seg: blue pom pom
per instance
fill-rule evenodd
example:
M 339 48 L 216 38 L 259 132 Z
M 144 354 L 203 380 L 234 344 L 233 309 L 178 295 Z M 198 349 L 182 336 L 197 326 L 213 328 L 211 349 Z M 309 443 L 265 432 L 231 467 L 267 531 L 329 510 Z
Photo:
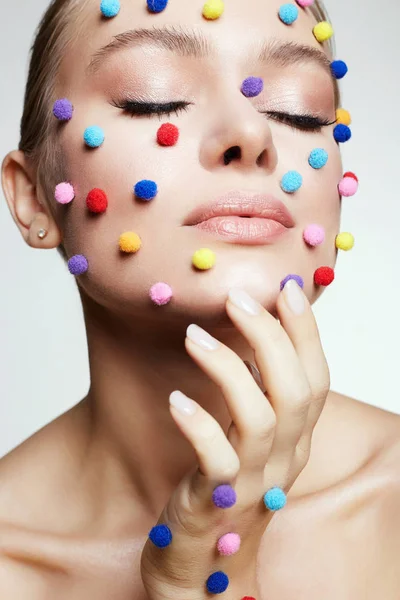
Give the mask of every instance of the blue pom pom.
M 320 148 L 316 148 L 311 151 L 311 152 L 309 156 L 309 161 L 308 161 L 311 167 L 315 169 L 319 169 L 326 165 L 326 164 L 328 160 L 328 154 L 324 149 Z
M 120 4 L 119 0 L 102 0 L 101 2 L 100 9 L 104 17 L 111 18 L 116 16 L 119 12 L 121 7 Z
M 292 193 L 296 191 L 301 187 L 302 183 L 302 176 L 296 171 L 288 171 L 283 177 L 281 183 L 282 188 L 285 192 Z
M 87 146 L 94 148 L 100 146 L 104 142 L 105 136 L 103 131 L 100 127 L 96 126 L 92 126 L 85 129 L 84 136 L 84 140 Z
M 289 25 L 293 23 L 298 17 L 299 12 L 298 7 L 292 4 L 285 4 L 280 7 L 279 12 L 279 16 L 282 21 L 286 24 Z
M 136 196 L 144 200 L 149 200 L 155 197 L 157 193 L 157 185 L 154 181 L 148 180 L 142 180 L 135 184 L 134 191 Z
M 348 68 L 345 62 L 340 60 L 336 60 L 331 63 L 331 69 L 333 76 L 337 79 L 341 79 L 347 74 L 348 70 Z
M 229 579 L 227 575 L 222 571 L 217 571 L 210 575 L 206 583 L 208 592 L 211 593 L 216 594 L 224 592 L 227 588 L 229 584 Z
M 168 4 L 168 0 L 147 0 L 147 4 L 148 8 L 151 12 L 158 13 L 164 10 Z
M 339 143 L 343 143 L 348 141 L 351 137 L 351 131 L 349 127 L 343 124 L 338 124 L 334 129 L 333 133 L 334 135 L 334 139 Z
M 274 511 L 282 509 L 286 504 L 286 495 L 282 489 L 278 487 L 274 487 L 267 491 L 264 496 L 264 501 L 265 505 L 269 510 Z
M 148 536 L 155 546 L 162 548 L 167 547 L 171 543 L 172 539 L 172 533 L 168 526 L 163 524 L 159 524 L 152 528 Z

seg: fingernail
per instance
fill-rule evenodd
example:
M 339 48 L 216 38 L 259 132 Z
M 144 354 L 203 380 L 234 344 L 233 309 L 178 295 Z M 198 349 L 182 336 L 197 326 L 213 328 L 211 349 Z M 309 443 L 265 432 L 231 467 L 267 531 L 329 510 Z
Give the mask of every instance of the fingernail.
M 195 324 L 191 324 L 187 329 L 186 335 L 194 342 L 204 349 L 209 350 L 214 350 L 218 348 L 221 344 L 215 338 L 210 335 L 204 330 Z
M 170 394 L 169 399 L 170 404 L 176 408 L 179 412 L 185 415 L 193 415 L 196 411 L 196 404 L 189 398 L 180 391 L 175 391 Z
M 305 302 L 304 295 L 301 289 L 296 280 L 291 279 L 287 281 L 284 287 L 284 292 L 285 298 L 289 307 L 295 314 L 299 315 L 303 313 L 305 306 Z
M 248 314 L 255 316 L 261 313 L 262 309 L 261 305 L 257 302 L 248 294 L 243 290 L 236 288 L 232 288 L 229 292 L 229 299 L 239 308 L 243 310 Z

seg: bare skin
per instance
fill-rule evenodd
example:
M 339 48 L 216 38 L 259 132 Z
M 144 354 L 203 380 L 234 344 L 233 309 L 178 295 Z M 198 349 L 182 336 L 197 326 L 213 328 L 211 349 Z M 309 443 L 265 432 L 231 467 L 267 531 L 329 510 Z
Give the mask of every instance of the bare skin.
M 53 219 L 34 169 L 20 152 L 10 153 L 3 164 L 3 185 L 9 208 L 26 243 L 36 248 L 53 248 L 63 241 L 69 257 L 80 251 L 90 257 L 90 270 L 80 281 L 90 357 L 91 386 L 86 399 L 23 444 L 0 462 L 0 543 L 2 552 L 0 596 L 33 600 L 47 598 L 145 599 L 138 568 L 141 550 L 150 530 L 182 476 L 196 464 L 194 452 L 174 423 L 168 409 L 168 394 L 178 388 L 195 399 L 227 430 L 231 420 L 221 393 L 184 352 L 184 331 L 191 322 L 199 324 L 246 360 L 253 360 L 252 351 L 227 319 L 223 309 L 228 289 L 240 284 L 274 315 L 279 280 L 290 271 L 307 274 L 304 291 L 312 304 L 323 291 L 312 283 L 312 272 L 322 264 L 334 267 L 336 259 L 334 240 L 340 229 L 340 206 L 336 185 L 343 171 L 339 151 L 329 126 L 310 134 L 261 116 L 261 109 L 316 113 L 328 120 L 334 118 L 334 89 L 325 69 L 313 62 L 283 68 L 255 66 L 247 57 L 255 39 L 266 37 L 321 48 L 311 34 L 312 20 L 303 13 L 295 28 L 286 28 L 276 16 L 281 0 L 252 0 L 251 4 L 230 0 L 230 9 L 219 23 L 206 23 L 193 3 L 175 1 L 161 16 L 147 15 L 139 3 L 130 3 L 119 17 L 99 28 L 97 2 L 88 2 L 82 13 L 81 32 L 60 69 L 57 95 L 70 95 L 76 107 L 75 117 L 60 136 L 69 176 L 82 194 L 69 208 L 57 206 Z M 265 598 L 294 599 L 382 598 L 396 600 L 400 581 L 392 566 L 399 532 L 397 510 L 400 417 L 331 392 L 315 431 L 310 461 L 288 494 L 290 503 L 271 520 L 260 555 L 260 573 L 265 584 Z M 296 227 L 276 244 L 248 247 L 215 241 L 219 267 L 199 277 L 187 268 L 191 251 L 206 244 L 202 233 L 181 225 L 193 206 L 233 188 L 276 193 L 296 217 Z M 137 27 L 168 25 L 199 28 L 217 42 L 217 59 L 173 58 L 160 48 L 131 49 L 113 57 L 91 80 L 84 72 L 92 53 L 133 24 Z M 138 89 L 164 101 L 183 97 L 196 103 L 184 116 L 167 119 L 181 126 L 181 144 L 166 154 L 152 142 L 160 121 L 128 116 L 111 104 L 110 91 L 118 93 L 117 101 Z M 319 145 L 329 150 L 329 163 L 319 174 L 309 171 L 295 200 L 280 193 L 279 177 L 290 168 L 302 170 L 305 155 Z M 152 174 L 147 165 L 156 166 L 161 200 L 145 206 L 132 203 L 131 184 Z M 84 207 L 83 190 L 105 186 L 114 204 L 103 220 L 89 219 Z M 122 260 L 115 250 L 116 238 L 133 223 L 144 239 L 150 240 L 132 260 Z M 148 306 L 148 287 L 164 277 L 176 291 L 174 301 L 164 311 Z M 268 83 L 266 96 L 250 102 L 238 92 L 238 82 L 250 75 L 262 75 Z M 99 122 L 106 128 L 107 143 L 93 154 L 81 146 L 83 127 Z M 300 234 L 311 221 L 323 224 L 328 241 L 315 251 L 306 247 Z M 239 145 L 241 157 L 224 166 L 223 152 Z M 37 230 L 44 226 L 49 232 L 44 241 L 37 238 Z

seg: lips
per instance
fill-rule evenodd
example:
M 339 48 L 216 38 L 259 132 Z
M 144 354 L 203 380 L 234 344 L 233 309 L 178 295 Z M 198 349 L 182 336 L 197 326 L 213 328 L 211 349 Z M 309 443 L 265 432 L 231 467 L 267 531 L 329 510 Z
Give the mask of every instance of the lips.
M 278 222 L 286 228 L 291 228 L 295 226 L 295 222 L 290 212 L 283 202 L 268 194 L 251 193 L 242 191 L 231 191 L 210 202 L 196 207 L 188 216 L 183 225 L 194 226 L 207 221 L 216 217 L 230 216 L 245 217 L 255 217 L 263 219 L 267 219 Z

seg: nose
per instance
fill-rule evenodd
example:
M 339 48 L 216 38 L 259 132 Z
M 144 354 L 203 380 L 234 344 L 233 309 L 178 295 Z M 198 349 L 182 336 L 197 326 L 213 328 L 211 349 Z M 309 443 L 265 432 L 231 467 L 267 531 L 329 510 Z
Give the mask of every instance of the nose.
M 219 110 L 215 102 L 205 133 L 200 152 L 200 161 L 204 168 L 211 170 L 218 168 L 228 168 L 250 172 L 260 170 L 269 174 L 275 170 L 277 163 L 277 152 L 273 139 L 271 129 L 265 115 L 261 114 L 251 103 L 251 102 L 238 91 L 238 97 L 221 103 L 221 97 L 218 102 Z

